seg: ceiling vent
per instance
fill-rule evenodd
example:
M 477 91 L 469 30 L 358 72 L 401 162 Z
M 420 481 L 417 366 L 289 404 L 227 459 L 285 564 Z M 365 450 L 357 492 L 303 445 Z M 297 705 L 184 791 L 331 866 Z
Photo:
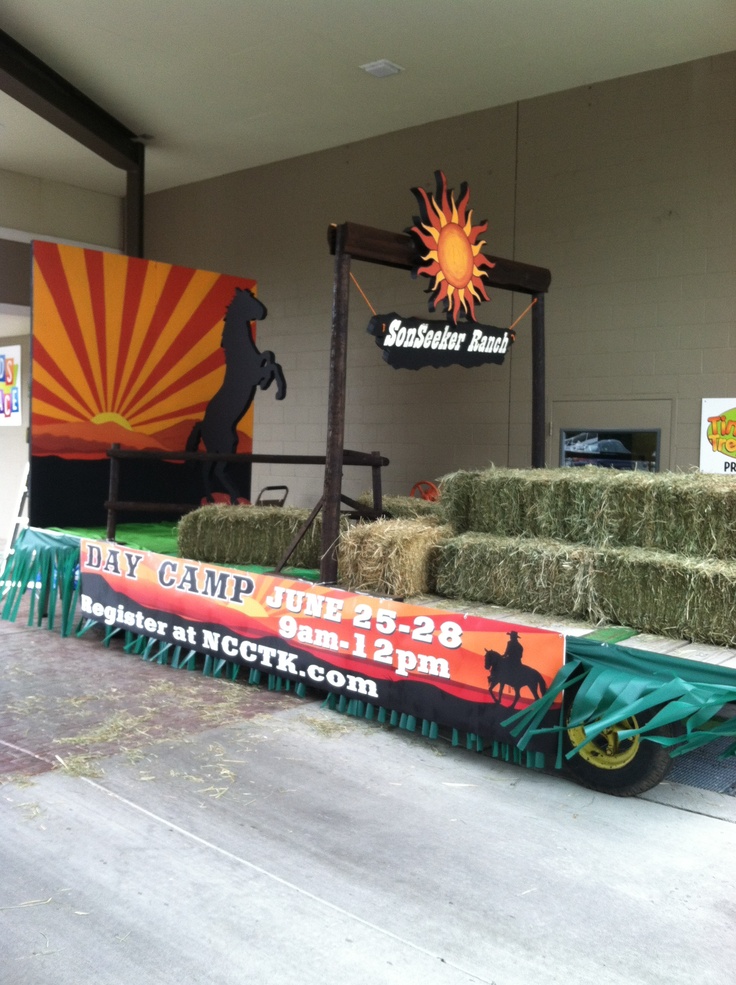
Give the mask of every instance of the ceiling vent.
M 402 67 L 386 59 L 382 59 L 359 66 L 365 72 L 377 78 L 383 78 L 397 74 L 403 71 Z

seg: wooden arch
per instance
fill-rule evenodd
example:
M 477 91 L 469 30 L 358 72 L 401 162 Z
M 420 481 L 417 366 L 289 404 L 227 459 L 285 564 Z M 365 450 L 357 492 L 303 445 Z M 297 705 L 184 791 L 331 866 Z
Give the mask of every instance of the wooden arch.
M 328 232 L 330 251 L 335 258 L 330 359 L 327 441 L 322 508 L 322 554 L 320 578 L 323 583 L 334 584 L 337 580 L 337 543 L 339 535 L 345 419 L 348 313 L 350 266 L 352 259 L 409 270 L 417 266 L 420 259 L 411 236 L 350 223 L 330 226 Z M 526 294 L 536 299 L 532 314 L 532 468 L 543 468 L 545 463 L 545 407 L 544 298 L 552 279 L 549 270 L 486 254 L 494 266 L 486 272 L 486 283 L 490 286 Z

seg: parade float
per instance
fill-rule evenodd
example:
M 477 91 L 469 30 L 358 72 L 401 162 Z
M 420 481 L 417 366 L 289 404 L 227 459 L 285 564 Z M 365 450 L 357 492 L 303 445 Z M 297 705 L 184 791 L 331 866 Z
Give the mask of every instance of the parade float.
M 736 624 L 729 604 L 736 581 L 733 529 L 736 518 L 736 491 L 724 477 L 625 474 L 606 469 L 544 469 L 544 302 L 550 271 L 483 253 L 485 223 L 473 224 L 467 185 L 455 196 L 438 171 L 435 192 L 414 189 L 420 214 L 407 234 L 344 223 L 327 231 L 335 266 L 326 455 L 264 456 L 253 453 L 253 398 L 260 388 L 284 399 L 288 383 L 274 352 L 256 346 L 256 330 L 267 336 L 267 310 L 254 281 L 55 244 L 34 243 L 32 400 L 29 527 L 16 539 L 3 576 L 3 618 L 14 619 L 27 598 L 29 620 L 66 634 L 98 632 L 103 646 L 116 645 L 149 661 L 299 693 L 324 693 L 327 706 L 538 768 L 568 767 L 582 784 L 622 796 L 640 793 L 663 779 L 671 759 L 717 739 L 728 740 L 724 755 L 736 755 L 736 726 L 727 709 L 736 699 L 736 668 L 627 648 L 620 642 L 642 630 L 729 647 L 736 643 Z M 528 296 L 532 339 L 532 470 L 483 469 L 443 477 L 439 501 L 421 511 L 410 498 L 383 499 L 381 477 L 385 457 L 344 449 L 348 294 L 353 260 L 390 265 L 430 279 L 430 306 L 441 318 L 373 312 L 367 328 L 392 370 L 435 372 L 447 366 L 501 365 L 514 340 L 516 325 L 496 327 L 475 320 L 488 286 Z M 323 464 L 324 491 L 311 510 L 249 504 L 252 463 Z M 522 617 L 525 612 L 572 616 L 590 622 L 590 632 L 573 636 Z M 355 502 L 341 491 L 344 466 L 371 469 L 371 494 Z M 472 612 L 473 603 L 506 607 L 503 619 Z M 617 643 L 596 638 L 595 625 L 618 626 Z

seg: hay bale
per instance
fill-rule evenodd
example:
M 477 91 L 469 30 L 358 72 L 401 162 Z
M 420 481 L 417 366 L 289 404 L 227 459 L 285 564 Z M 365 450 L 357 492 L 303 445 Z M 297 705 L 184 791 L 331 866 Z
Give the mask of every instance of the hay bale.
M 310 510 L 291 507 L 241 506 L 213 504 L 204 506 L 182 517 L 178 525 L 178 543 L 181 556 L 201 561 L 220 564 L 239 564 L 274 565 L 279 562 L 296 534 L 308 517 Z M 319 568 L 321 555 L 321 518 L 317 517 L 288 562 L 292 566 L 306 568 Z
M 477 477 L 484 474 L 480 471 L 459 471 L 442 477 L 439 484 L 441 499 L 442 514 L 446 523 L 450 524 L 456 531 L 462 532 L 470 529 L 470 494 Z
M 447 540 L 439 549 L 436 564 L 436 592 L 447 597 L 512 607 L 525 611 L 538 611 L 543 613 L 589 617 L 589 581 L 592 576 L 592 551 L 587 547 L 548 540 L 508 537 L 470 532 Z
M 438 548 L 451 534 L 451 530 L 432 521 L 431 520 L 379 520 L 372 523 L 359 523 L 341 535 L 338 551 L 338 564 L 341 586 L 356 591 L 363 591 L 394 598 L 402 598 L 434 591 L 434 564 Z
M 579 522 L 578 530 L 561 529 L 560 534 L 568 538 L 573 536 L 599 546 L 639 547 L 695 557 L 736 558 L 736 484 L 729 477 L 694 473 L 650 473 L 588 468 L 557 471 L 595 473 L 577 498 Z
M 471 517 L 473 530 L 483 530 L 509 537 L 518 536 L 547 537 L 553 535 L 546 522 L 552 514 L 550 489 L 553 478 L 552 473 L 542 470 L 527 471 L 521 470 L 493 470 L 482 475 L 471 494 Z M 508 471 L 508 475 L 503 475 L 503 471 Z
M 582 468 L 568 468 L 551 471 L 552 484 L 550 514 L 547 520 L 548 537 L 599 546 L 614 545 L 636 545 L 640 543 L 642 518 L 646 502 L 646 489 L 651 483 L 650 473 L 630 472 L 586 466 Z
M 506 536 L 547 536 L 548 521 L 551 510 L 551 486 L 554 478 L 552 470 L 527 470 L 499 469 L 495 468 L 473 472 L 458 472 L 444 477 L 441 483 L 443 509 L 448 522 L 452 523 L 458 533 L 473 531 Z
M 596 623 L 608 622 L 659 635 L 725 646 L 736 646 L 736 618 L 732 601 L 736 594 L 736 562 L 717 559 L 697 559 L 644 548 L 591 547 L 548 540 L 466 533 L 448 540 L 437 550 L 435 590 L 446 597 L 513 607 L 520 610 L 577 617 Z
M 696 557 L 736 558 L 736 482 L 730 477 L 694 473 L 650 473 L 588 467 L 541 470 L 488 469 L 481 472 L 454 473 L 442 481 L 442 505 L 445 515 L 458 532 L 475 531 L 503 536 L 538 537 L 598 546 L 651 548 Z
M 664 473 L 668 480 L 654 483 L 652 488 L 657 500 L 652 510 L 652 525 L 647 542 L 642 545 L 697 557 L 736 558 L 736 483 L 732 477 L 696 473 L 670 474 Z
M 717 559 L 697 559 L 660 551 L 637 548 L 621 548 L 597 551 L 596 571 L 593 586 L 597 601 L 609 621 L 659 635 L 730 647 L 736 645 L 736 619 L 733 602 L 736 592 L 736 562 Z

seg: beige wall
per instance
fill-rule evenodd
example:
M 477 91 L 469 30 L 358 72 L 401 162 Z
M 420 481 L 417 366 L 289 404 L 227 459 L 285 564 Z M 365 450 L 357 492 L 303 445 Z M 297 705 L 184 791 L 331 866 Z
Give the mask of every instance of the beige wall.
M 114 196 L 82 189 L 61 183 L 0 170 L 0 228 L 21 231 L 39 236 L 95 245 L 118 250 L 122 247 L 122 211 L 121 200 Z
M 669 434 L 663 430 L 662 465 L 679 470 L 698 464 L 700 402 L 703 397 L 736 395 L 736 53 L 555 95 L 522 104 L 519 161 L 518 251 L 538 251 L 554 274 L 548 307 L 548 400 L 597 402 L 615 426 L 632 427 L 630 407 L 641 407 L 638 426 L 655 426 L 662 400 L 671 404 Z M 586 406 L 577 424 L 590 427 Z M 551 446 L 553 464 L 558 446 L 557 433 Z M 569 419 L 553 424 L 570 427 Z
M 486 251 L 551 268 L 552 283 L 547 302 L 547 376 L 548 464 L 558 464 L 559 427 L 577 427 L 575 404 L 580 402 L 580 427 L 593 404 L 601 421 L 615 427 L 663 427 L 663 466 L 682 469 L 697 464 L 700 399 L 736 394 L 735 250 L 736 192 L 736 53 L 485 111 L 148 196 L 146 254 L 152 258 L 255 277 L 270 314 L 259 334 L 260 347 L 273 349 L 285 368 L 290 394 L 278 404 L 269 390 L 256 399 L 255 451 L 324 453 L 333 264 L 326 246 L 327 224 L 346 220 L 398 231 L 409 226 L 416 211 L 411 186 L 432 186 L 434 169 L 441 167 L 454 187 L 468 180 L 476 219 L 489 219 Z M 500 368 L 405 371 L 388 369 L 365 329 L 370 313 L 356 291 L 352 291 L 346 446 L 385 453 L 392 461 L 384 479 L 389 493 L 406 493 L 415 480 L 489 463 L 526 467 L 530 461 L 530 321 L 520 324 L 512 357 Z M 376 309 L 417 316 L 426 313 L 425 283 L 388 269 L 355 262 L 353 272 Z M 280 480 L 291 486 L 291 503 L 312 504 L 321 492 L 320 469 L 258 468 L 253 487 Z M 507 326 L 526 299 L 496 290 L 480 311 L 482 321 Z M 368 476 L 346 472 L 346 492 L 368 489 Z

